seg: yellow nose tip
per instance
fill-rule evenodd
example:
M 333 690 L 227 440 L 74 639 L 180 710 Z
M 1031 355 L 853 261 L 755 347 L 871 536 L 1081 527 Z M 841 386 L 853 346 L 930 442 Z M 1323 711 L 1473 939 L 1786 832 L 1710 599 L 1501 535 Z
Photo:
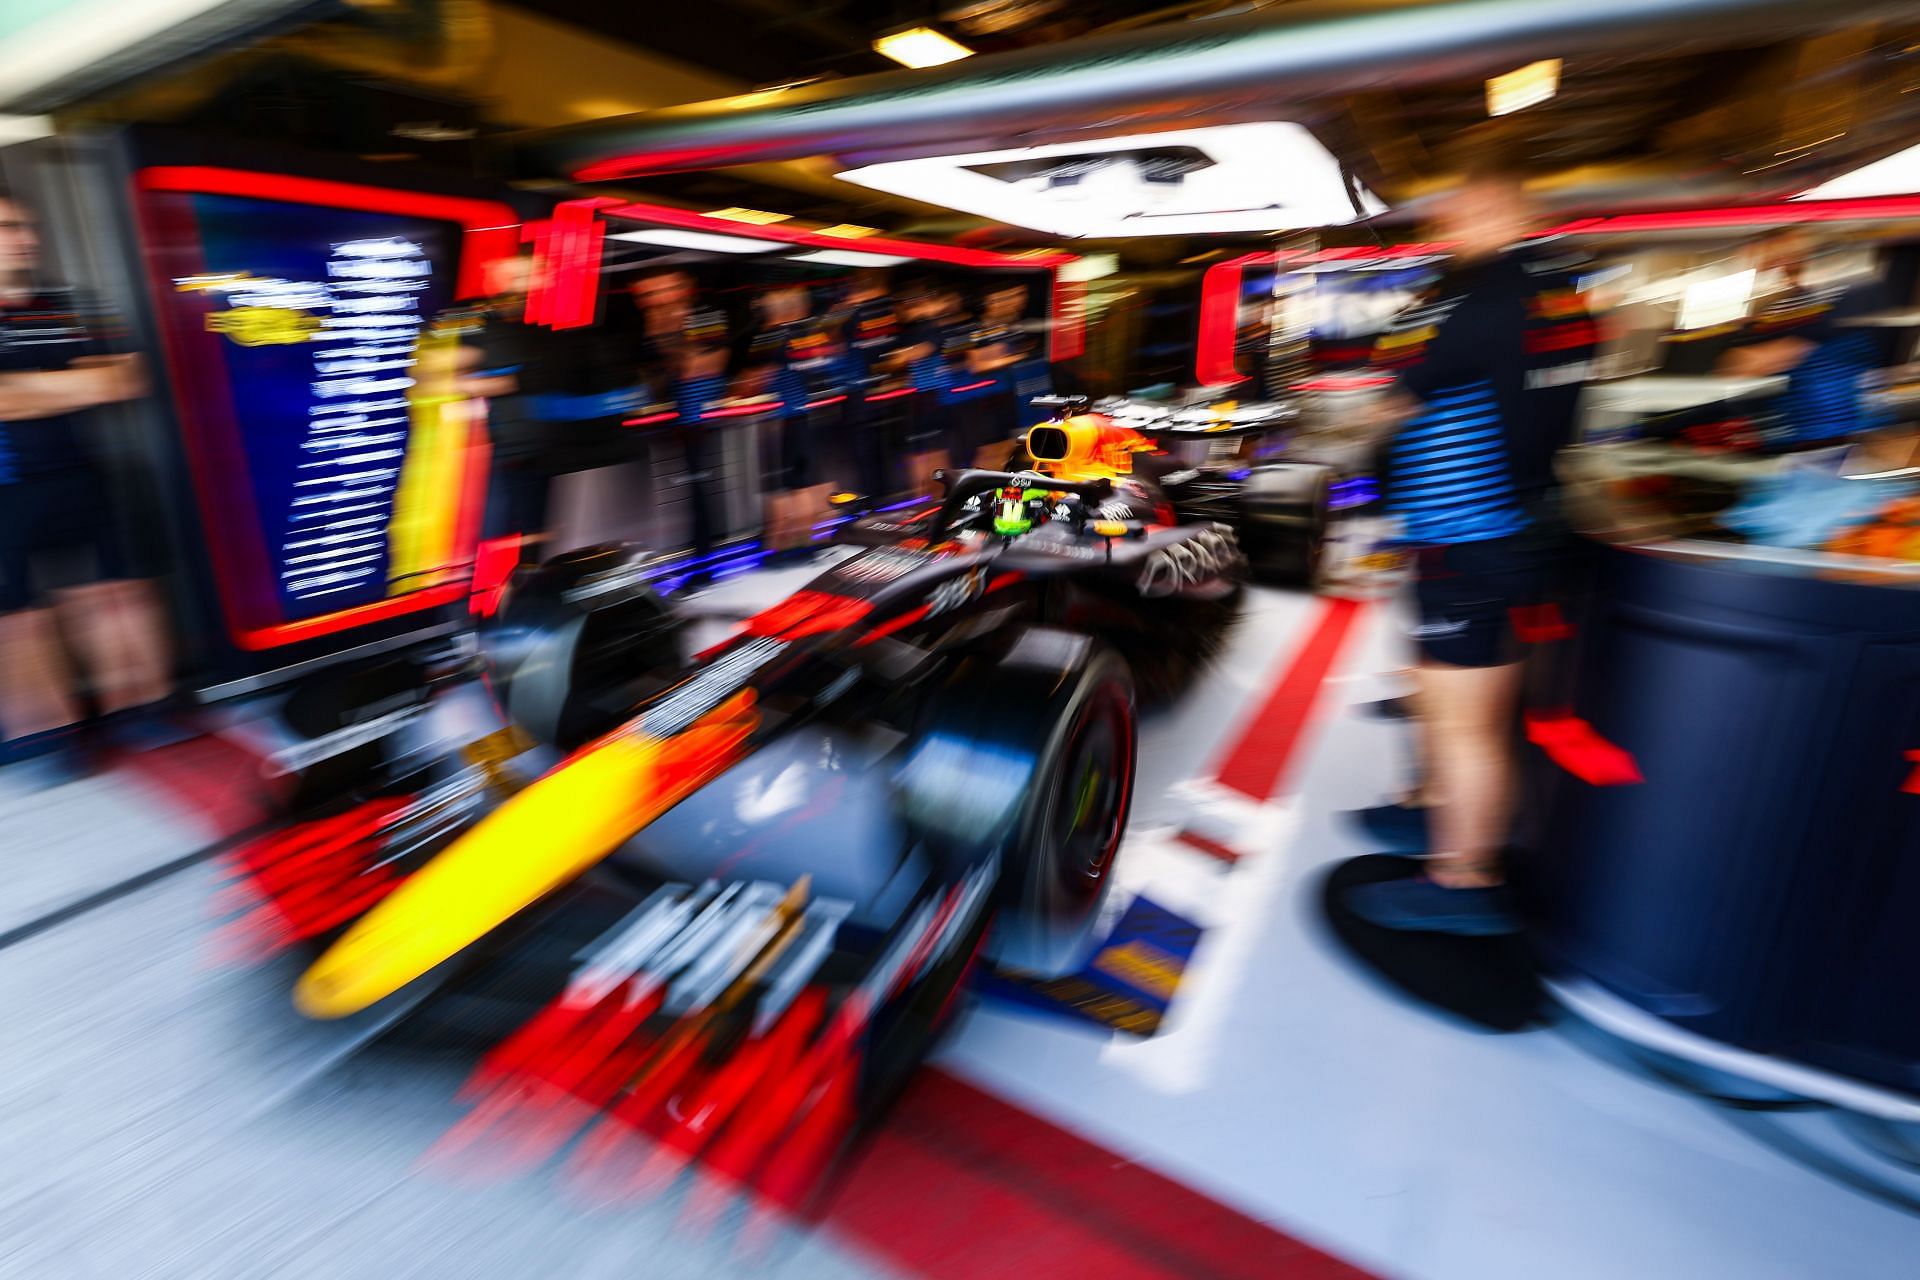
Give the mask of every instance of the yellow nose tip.
M 638 732 L 615 736 L 584 750 L 511 798 L 405 881 L 352 926 L 300 978 L 292 995 L 297 1009 L 309 1016 L 326 1020 L 352 1015 L 418 979 L 621 847 L 636 832 L 737 761 L 758 721 L 751 692 L 743 692 L 675 737 L 663 740 Z

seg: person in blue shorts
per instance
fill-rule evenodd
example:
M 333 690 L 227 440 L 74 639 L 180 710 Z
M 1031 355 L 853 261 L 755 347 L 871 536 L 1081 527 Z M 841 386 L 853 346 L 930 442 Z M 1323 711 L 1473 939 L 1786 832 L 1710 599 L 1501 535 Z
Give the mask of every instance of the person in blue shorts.
M 1514 807 L 1517 765 L 1515 724 L 1522 666 L 1513 615 L 1543 601 L 1554 575 L 1559 542 L 1553 511 L 1553 456 L 1570 437 L 1579 388 L 1588 376 L 1597 334 L 1574 283 L 1577 264 L 1556 247 L 1529 248 L 1523 242 L 1539 224 L 1517 171 L 1482 152 L 1455 187 L 1436 199 L 1430 239 L 1454 243 L 1454 258 L 1438 285 L 1400 317 L 1381 341 L 1380 362 L 1393 370 L 1397 384 L 1386 400 L 1383 488 L 1414 555 L 1418 695 L 1428 808 L 1393 805 L 1363 812 L 1362 823 L 1396 852 L 1426 852 L 1425 876 L 1359 887 L 1348 900 L 1358 915 L 1389 928 L 1475 934 L 1506 933 L 1518 928 L 1505 894 L 1502 858 Z

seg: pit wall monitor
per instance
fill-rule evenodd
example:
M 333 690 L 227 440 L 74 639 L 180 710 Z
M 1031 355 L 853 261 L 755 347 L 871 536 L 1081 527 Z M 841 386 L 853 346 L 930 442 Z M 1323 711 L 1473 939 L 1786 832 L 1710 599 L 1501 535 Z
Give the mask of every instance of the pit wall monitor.
M 151 302 L 222 620 L 231 643 L 243 651 L 270 651 L 377 626 L 464 600 L 473 575 L 487 465 L 483 423 L 451 391 L 457 306 L 482 293 L 486 263 L 518 245 L 521 219 L 504 203 L 393 187 L 204 165 L 151 165 L 133 175 Z

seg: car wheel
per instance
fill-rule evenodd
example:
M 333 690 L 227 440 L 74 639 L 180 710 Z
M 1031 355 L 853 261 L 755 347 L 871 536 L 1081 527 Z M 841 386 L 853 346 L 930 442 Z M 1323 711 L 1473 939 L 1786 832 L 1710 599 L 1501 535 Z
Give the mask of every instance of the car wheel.
M 1319 584 L 1323 567 L 1329 520 L 1330 486 L 1322 476 L 1311 493 L 1305 525 L 1271 550 L 1260 566 L 1260 576 L 1274 583 L 1314 590 Z
M 494 692 L 515 724 L 538 741 L 569 750 L 622 722 L 646 689 L 677 672 L 684 664 L 683 626 L 673 612 L 643 580 L 644 553 L 637 547 L 605 546 L 572 551 L 537 567 L 518 570 L 500 612 L 482 629 L 481 642 Z
M 995 665 L 967 672 L 943 692 L 901 774 L 900 795 L 908 826 L 957 869 L 995 855 L 1001 859 L 998 921 L 988 952 L 999 966 L 1053 977 L 1073 971 L 1082 958 L 1109 886 L 1111 869 L 1130 809 L 1137 750 L 1136 693 L 1131 669 L 1120 655 L 1082 635 L 1035 628 Z
M 1071 972 L 1081 958 L 1110 883 L 1110 874 L 1129 815 L 1137 751 L 1134 685 L 1126 664 L 1114 653 L 1102 651 L 1082 671 L 1063 704 L 1036 767 L 1009 845 L 1002 914 L 990 947 L 993 958 L 1000 966 L 1050 976 Z
M 1302 464 L 1280 464 L 1255 471 L 1242 495 L 1239 536 L 1256 580 L 1313 589 L 1319 581 L 1330 515 L 1331 473 L 1327 468 Z

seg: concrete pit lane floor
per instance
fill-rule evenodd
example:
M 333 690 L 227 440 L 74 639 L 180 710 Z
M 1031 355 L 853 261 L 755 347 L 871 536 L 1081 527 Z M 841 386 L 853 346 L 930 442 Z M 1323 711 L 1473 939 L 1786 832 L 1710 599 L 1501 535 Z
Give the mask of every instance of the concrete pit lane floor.
M 1352 715 L 1351 707 L 1390 694 L 1402 650 L 1393 609 L 1258 590 L 1222 659 L 1186 700 L 1146 721 L 1135 817 L 1119 865 L 1121 894 L 1144 893 L 1206 928 L 1161 1034 L 1141 1042 L 1008 1007 L 978 1006 L 872 1153 L 873 1169 L 819 1225 L 749 1241 L 736 1220 L 690 1225 L 681 1199 L 593 1201 L 543 1171 L 502 1179 L 421 1166 L 420 1157 L 458 1116 L 456 1069 L 395 1056 L 374 1043 L 388 1009 L 338 1025 L 303 1022 L 286 1002 L 293 966 L 228 964 L 214 945 L 218 867 L 192 855 L 242 823 L 245 806 L 192 807 L 150 761 L 41 793 L 0 776 L 0 1276 L 3 1280 L 566 1277 L 1406 1276 L 1450 1280 L 1889 1279 L 1914 1274 L 1920 1220 L 1783 1158 L 1706 1105 L 1623 1071 L 1555 1029 L 1499 1038 L 1465 1031 L 1382 990 L 1332 949 L 1313 903 L 1322 867 L 1364 851 L 1337 812 L 1377 801 L 1399 781 L 1405 728 Z M 725 581 L 693 602 L 716 633 L 806 578 L 794 570 Z M 968 1164 L 939 1149 L 977 1142 L 992 1153 Z

